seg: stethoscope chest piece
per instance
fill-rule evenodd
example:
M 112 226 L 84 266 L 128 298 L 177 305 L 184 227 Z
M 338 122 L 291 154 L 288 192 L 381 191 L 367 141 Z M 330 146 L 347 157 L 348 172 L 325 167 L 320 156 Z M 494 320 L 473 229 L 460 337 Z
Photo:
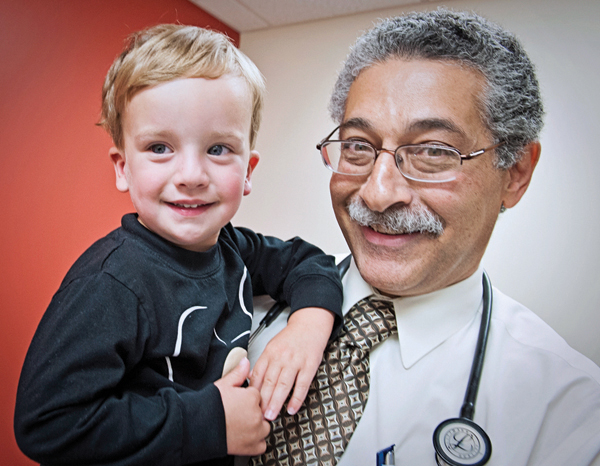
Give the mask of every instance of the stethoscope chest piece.
M 486 464 L 491 455 L 491 442 L 484 430 L 472 421 L 465 418 L 453 418 L 442 422 L 436 429 L 433 436 L 433 441 L 436 452 L 436 456 L 437 464 L 441 466 L 480 466 Z

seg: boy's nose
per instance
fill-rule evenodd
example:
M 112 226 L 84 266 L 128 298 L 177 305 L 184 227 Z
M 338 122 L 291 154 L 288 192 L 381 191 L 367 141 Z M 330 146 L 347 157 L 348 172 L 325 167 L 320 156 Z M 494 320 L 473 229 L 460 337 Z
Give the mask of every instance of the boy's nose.
M 361 187 L 359 194 L 371 210 L 381 212 L 396 204 L 408 205 L 412 201 L 413 193 L 407 181 L 401 173 L 396 165 L 395 158 L 389 151 L 381 152 L 375 163 L 372 171 L 366 181 Z
M 196 153 L 191 152 L 189 153 L 181 154 L 180 162 L 178 165 L 175 180 L 176 184 L 187 187 L 191 189 L 204 186 L 209 183 L 209 176 L 204 158 Z

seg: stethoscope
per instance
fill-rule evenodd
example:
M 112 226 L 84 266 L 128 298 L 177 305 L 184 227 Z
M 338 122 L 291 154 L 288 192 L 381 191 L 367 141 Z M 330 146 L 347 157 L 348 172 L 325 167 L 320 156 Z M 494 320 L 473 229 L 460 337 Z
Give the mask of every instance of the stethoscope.
M 446 420 L 439 424 L 433 433 L 433 442 L 436 453 L 436 461 L 439 466 L 483 466 L 488 462 L 491 456 L 492 448 L 491 441 L 483 429 L 473 421 L 476 400 L 479 387 L 490 326 L 491 318 L 493 295 L 491 283 L 487 274 L 484 270 L 482 279 L 483 289 L 483 304 L 482 319 L 466 392 L 459 417 Z M 250 343 L 267 327 L 268 327 L 287 306 L 286 302 L 277 302 L 269 310 L 261 321 L 258 328 L 250 337 Z M 377 465 L 393 464 L 394 452 L 393 445 L 377 453 Z M 338 264 L 339 275 L 343 278 L 349 267 L 351 260 L 350 254 Z
M 436 461 L 439 466 L 482 466 L 489 461 L 492 450 L 491 441 L 483 429 L 473 421 L 476 401 L 487 343 L 491 319 L 493 295 L 490 279 L 484 270 L 483 275 L 483 307 L 481 324 L 470 375 L 464 400 L 460 413 L 460 417 L 446 420 L 439 424 L 433 433 L 433 442 L 436 453 Z

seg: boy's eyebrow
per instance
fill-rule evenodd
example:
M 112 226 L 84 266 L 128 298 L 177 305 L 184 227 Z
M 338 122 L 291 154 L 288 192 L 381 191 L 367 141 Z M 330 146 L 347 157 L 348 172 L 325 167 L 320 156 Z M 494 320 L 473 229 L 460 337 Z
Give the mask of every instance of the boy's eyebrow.
M 173 135 L 172 131 L 166 130 L 143 130 L 135 135 L 134 140 L 138 141 L 142 141 L 147 139 L 162 138 L 168 137 Z
M 217 138 L 221 138 L 228 139 L 230 138 L 242 140 L 247 136 L 243 133 L 244 132 L 231 130 L 232 131 L 216 131 L 211 133 L 211 136 Z
M 154 130 L 151 129 L 147 130 L 143 130 L 136 134 L 134 138 L 136 141 L 157 138 L 163 138 L 173 136 L 175 135 L 173 131 L 169 130 Z M 232 131 L 215 131 L 210 133 L 210 138 L 221 139 L 234 139 L 243 140 L 246 136 L 243 132 L 231 130 Z

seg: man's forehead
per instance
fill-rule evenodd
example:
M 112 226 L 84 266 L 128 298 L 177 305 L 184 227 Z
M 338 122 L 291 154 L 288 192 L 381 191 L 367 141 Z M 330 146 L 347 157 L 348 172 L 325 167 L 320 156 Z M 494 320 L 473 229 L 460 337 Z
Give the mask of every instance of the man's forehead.
M 412 96 L 416 98 L 422 98 L 433 92 L 447 90 L 454 90 L 460 93 L 480 94 L 485 88 L 486 77 L 479 70 L 454 60 L 437 60 L 416 58 L 412 59 L 392 58 L 383 62 L 379 62 L 361 70 L 349 89 L 349 94 L 356 93 L 358 88 L 371 86 L 383 92 L 390 89 L 403 91 L 410 88 Z
M 485 86 L 485 80 L 480 72 L 453 61 L 445 61 L 418 59 L 391 59 L 362 70 L 351 86 L 348 95 L 342 129 L 354 128 L 366 131 L 370 131 L 382 124 L 401 125 L 407 132 L 423 132 L 431 130 L 438 130 L 463 136 L 467 133 L 484 130 L 480 110 L 482 97 Z

